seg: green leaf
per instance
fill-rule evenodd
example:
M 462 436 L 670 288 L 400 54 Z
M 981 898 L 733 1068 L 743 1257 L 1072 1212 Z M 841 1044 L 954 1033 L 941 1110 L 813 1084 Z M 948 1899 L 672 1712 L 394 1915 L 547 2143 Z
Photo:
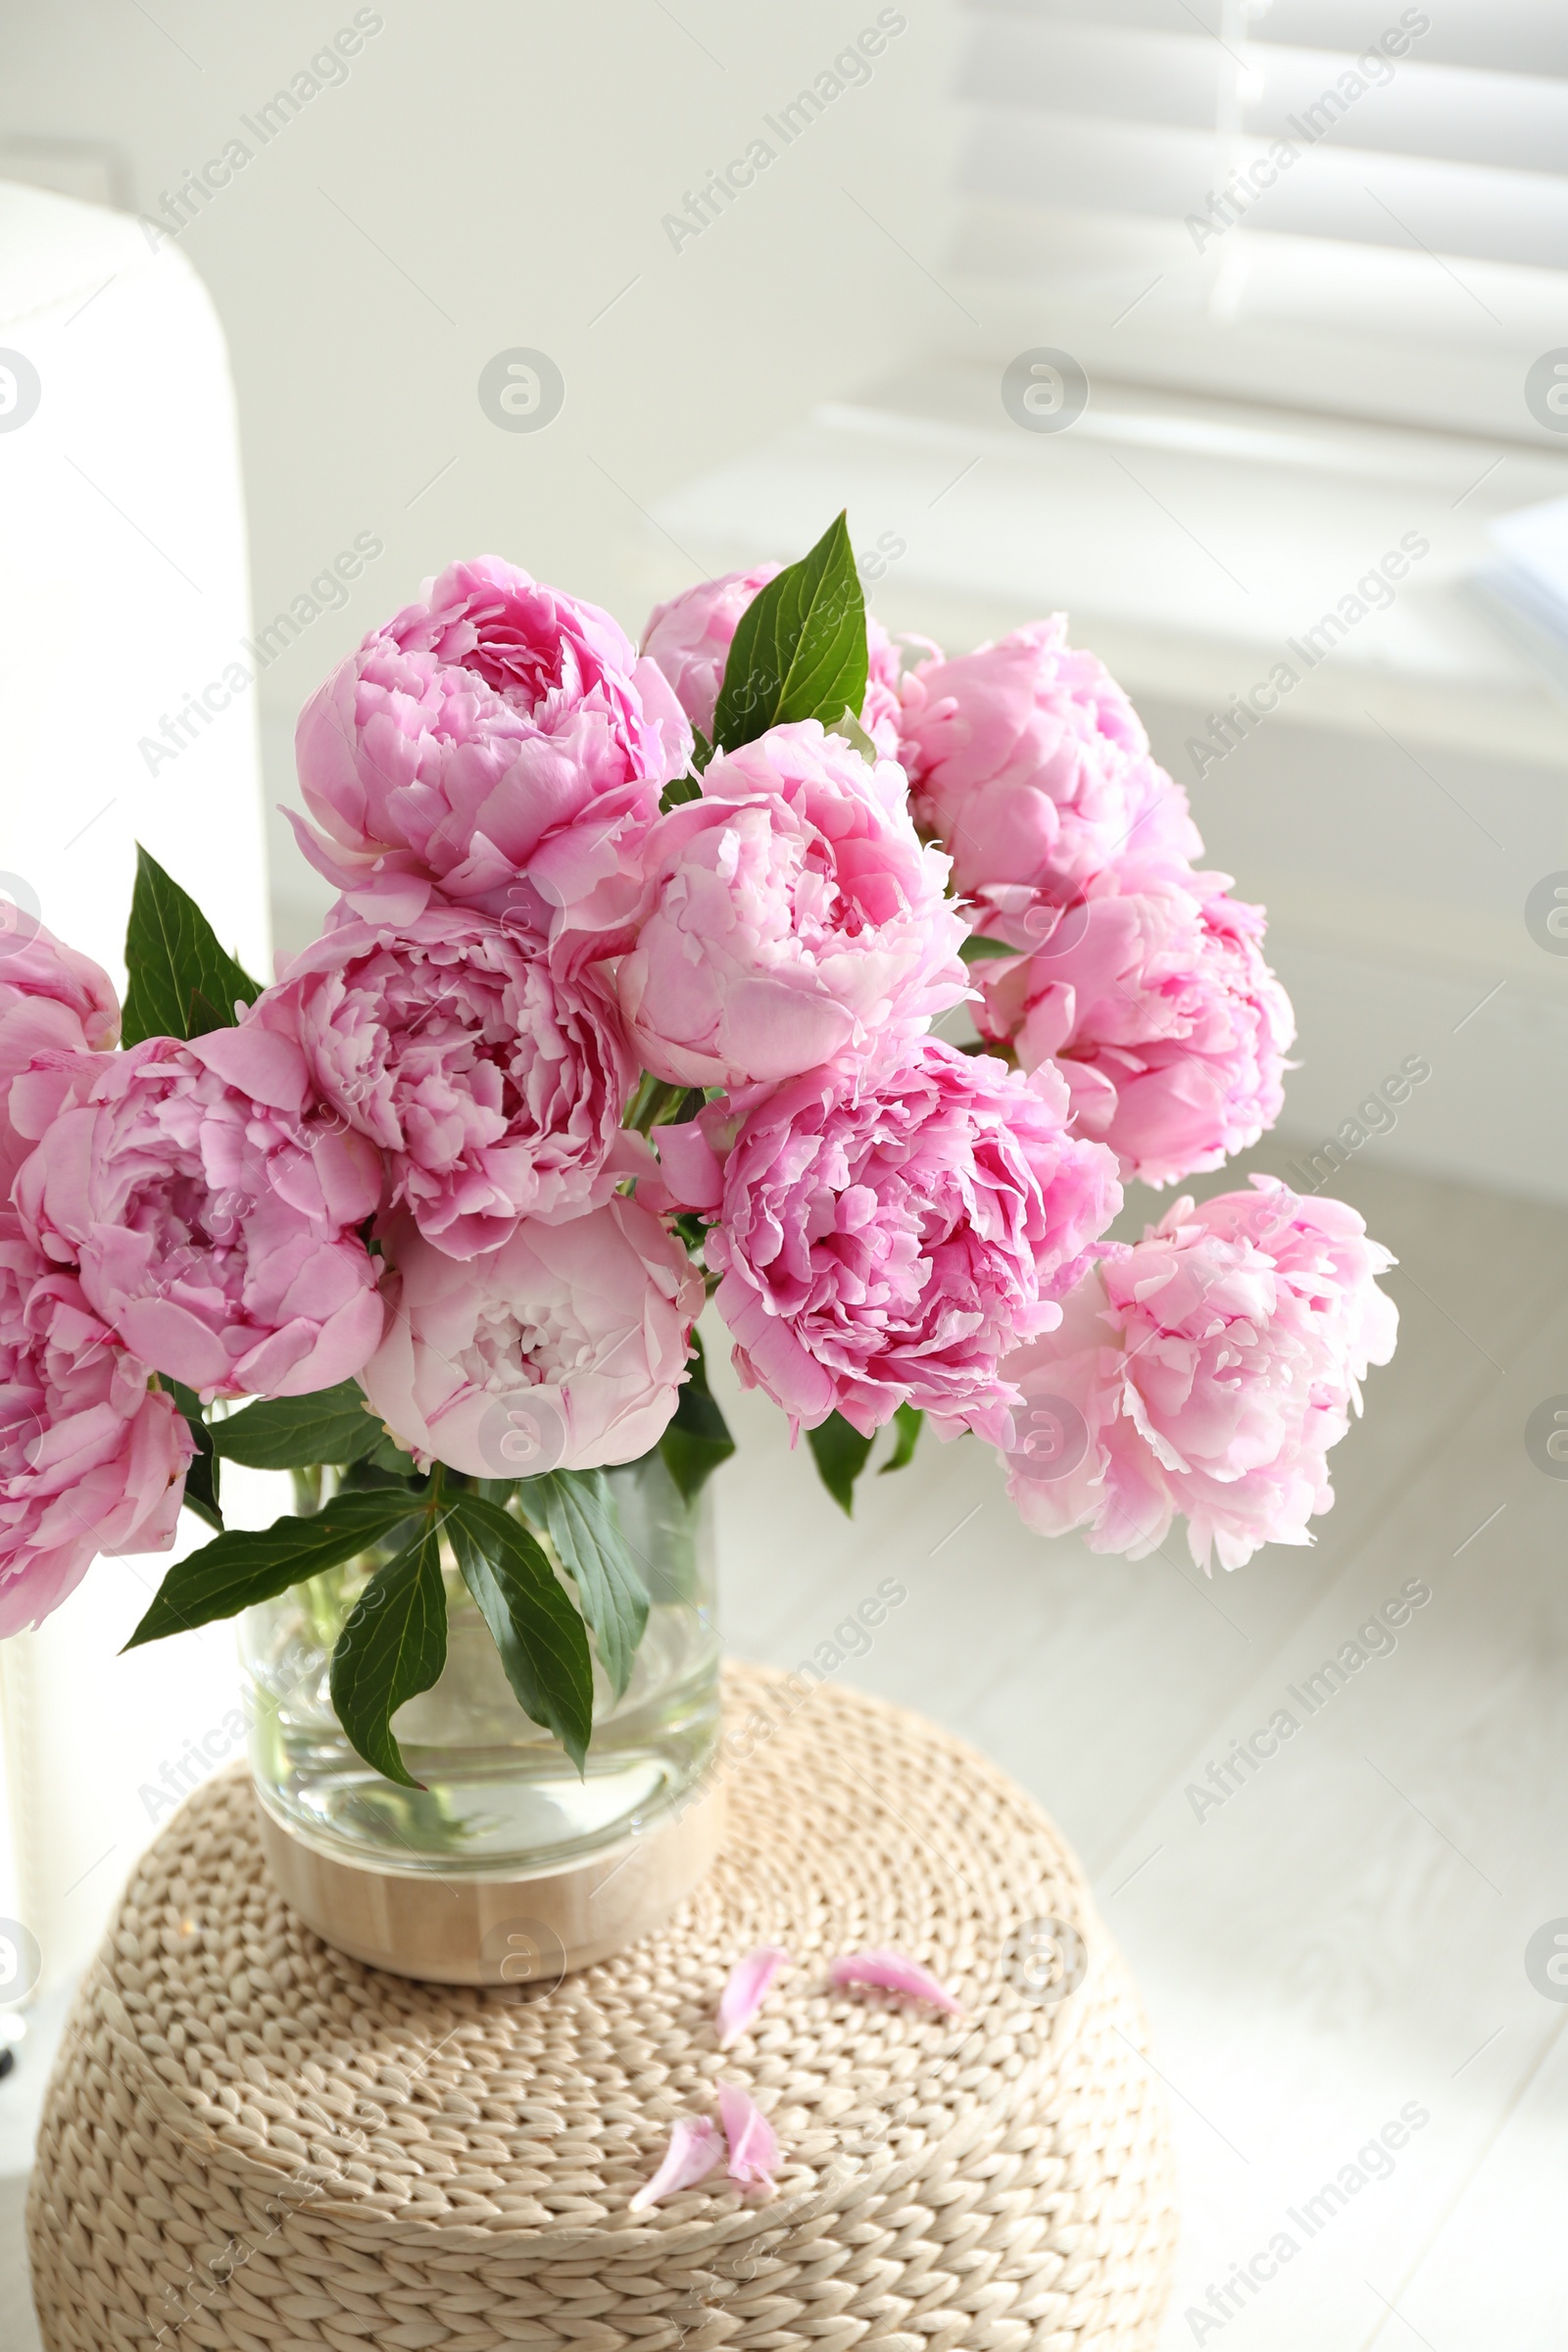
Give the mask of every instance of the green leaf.
M 597 1642 L 600 1658 L 617 1699 L 627 1688 L 649 1611 L 648 1592 L 627 1549 L 612 1496 L 603 1470 L 555 1472 L 520 1484 L 519 1491 L 531 1518 L 542 1505 L 546 1527 L 563 1567 L 573 1578 L 582 1613 Z
M 836 1411 L 821 1425 L 808 1432 L 808 1441 L 824 1486 L 847 1515 L 853 1516 L 854 1485 L 862 1471 L 871 1449 L 872 1439 L 862 1437 Z
M 417 1475 L 416 1466 L 411 1453 L 401 1446 L 395 1438 L 378 1429 L 371 1449 L 364 1458 L 377 1469 L 403 1479 L 412 1479 Z
M 959 956 L 966 964 L 993 958 L 1017 956 L 1019 952 L 1002 940 L 971 932 L 960 944 Z
M 881 1476 L 907 1467 L 913 1457 L 923 1425 L 924 1413 L 906 1401 L 897 1408 L 894 1418 L 896 1440 L 895 1450 L 881 1467 Z
M 233 1024 L 236 1002 L 252 1003 L 263 991 L 220 946 L 209 923 L 191 899 L 138 844 L 136 874 L 125 946 L 129 982 L 122 1014 L 122 1043 L 128 1047 L 154 1035 L 189 1039 Z
M 592 1726 L 593 1673 L 587 1630 L 537 1542 L 510 1512 L 472 1493 L 459 1495 L 447 1526 L 464 1579 L 485 1618 L 514 1695 L 529 1718 L 554 1733 L 582 1774 Z
M 863 595 L 849 539 L 846 516 L 842 512 L 810 552 L 764 586 L 745 610 L 735 630 L 714 713 L 714 743 L 726 753 L 758 737 L 775 724 L 815 718 L 829 725 L 847 709 L 858 712 L 863 706 L 869 674 Z
M 262 1400 L 215 1423 L 212 1433 L 215 1449 L 222 1457 L 258 1469 L 293 1469 L 324 1464 L 341 1466 L 365 1456 L 382 1440 L 382 1426 L 370 1411 L 363 1389 L 352 1378 L 330 1389 L 299 1396 Z
M 431 1484 L 430 1476 L 416 1471 L 409 1457 L 403 1457 L 401 1469 L 382 1467 L 376 1457 L 390 1442 L 383 1441 L 372 1453 L 343 1467 L 339 1475 L 339 1491 L 388 1492 L 399 1491 L 412 1496 L 411 1509 L 427 1494 Z
M 690 1504 L 712 1473 L 737 1450 L 721 1410 L 710 1392 L 702 1342 L 694 1330 L 692 1337 L 693 1349 L 688 1378 L 677 1394 L 676 1411 L 660 1440 L 660 1450 L 672 1479 L 684 1499 Z
M 426 1516 L 410 1543 L 369 1580 L 346 1622 L 331 1658 L 330 1694 L 340 1725 L 355 1749 L 383 1777 L 411 1788 L 423 1787 L 407 1771 L 390 1720 L 407 1700 L 433 1686 L 445 1666 L 447 1647 L 447 1606 L 440 1563 L 441 1517 Z
M 215 1454 L 213 1433 L 206 1421 L 200 1399 L 194 1391 L 165 1375 L 159 1377 L 161 1386 L 168 1391 L 191 1432 L 196 1449 L 186 1473 L 183 1494 L 183 1504 L 219 1534 L 224 1531 L 220 1499 L 220 1466 Z
M 694 748 L 692 768 L 699 777 L 704 773 L 715 755 L 716 745 L 705 736 L 702 730 L 693 726 Z
M 338 1494 L 318 1513 L 303 1518 L 283 1518 L 265 1531 L 229 1531 L 169 1569 L 154 1600 L 126 1643 L 127 1649 L 234 1614 L 353 1556 L 381 1539 L 418 1507 L 404 1488 L 393 1491 Z

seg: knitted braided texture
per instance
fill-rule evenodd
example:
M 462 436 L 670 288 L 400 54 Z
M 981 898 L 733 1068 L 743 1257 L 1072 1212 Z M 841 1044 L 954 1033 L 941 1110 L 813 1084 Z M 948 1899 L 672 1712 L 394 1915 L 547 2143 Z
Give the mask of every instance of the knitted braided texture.
M 27 2215 L 34 2291 L 46 2352 L 845 2352 L 861 2343 L 883 2352 L 1151 2352 L 1167 2300 L 1175 2232 L 1166 2129 L 1136 1996 L 1075 1863 L 1047 1817 L 993 1766 L 920 1718 L 851 1692 L 737 1667 L 726 1676 L 727 1841 L 712 1874 L 668 1923 L 618 1957 L 564 1979 L 485 1989 L 421 1984 L 368 1969 L 323 1944 L 285 1908 L 263 1869 L 249 1778 L 230 1771 L 201 1788 L 141 1860 L 75 2005 L 48 2093 Z M 783 2153 L 773 2197 L 742 2192 L 720 2172 L 647 2213 L 628 2210 L 680 2115 L 712 2115 L 718 2079 L 742 2082 L 771 2119 Z M 829 1988 L 834 1954 L 891 1946 L 927 1966 L 962 2003 L 957 2020 L 879 1993 Z M 711 2021 L 733 1961 L 766 1941 L 795 1955 L 749 2034 L 721 2055 Z

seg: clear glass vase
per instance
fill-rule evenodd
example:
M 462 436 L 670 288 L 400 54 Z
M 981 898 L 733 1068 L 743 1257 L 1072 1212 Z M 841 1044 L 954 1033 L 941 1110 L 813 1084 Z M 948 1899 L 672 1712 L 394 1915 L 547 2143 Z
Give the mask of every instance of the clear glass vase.
M 328 1677 L 333 1646 L 363 1588 L 391 1553 L 379 1547 L 244 1612 L 240 1626 L 241 1660 L 248 1683 L 251 1762 L 261 1803 L 276 1827 L 319 1855 L 371 1872 L 427 1875 L 449 1886 L 466 1878 L 522 1881 L 566 1871 L 629 1839 L 648 1838 L 688 1804 L 712 1755 L 718 1735 L 718 1642 L 714 1620 L 711 1517 L 705 1495 L 688 1504 L 657 1452 L 609 1476 L 628 1547 L 648 1586 L 651 1609 L 628 1688 L 617 1700 L 596 1656 L 594 1727 L 583 1777 L 553 1736 L 521 1712 L 483 1619 L 450 1554 L 442 1561 L 448 1612 L 448 1661 L 437 1684 L 400 1708 L 392 1725 L 406 1763 L 422 1788 L 406 1788 L 379 1776 L 350 1745 L 331 1707 Z

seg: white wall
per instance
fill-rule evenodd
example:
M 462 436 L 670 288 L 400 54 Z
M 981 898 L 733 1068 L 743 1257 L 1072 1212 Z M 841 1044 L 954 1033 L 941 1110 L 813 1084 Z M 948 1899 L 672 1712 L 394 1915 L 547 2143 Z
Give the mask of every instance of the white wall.
M 942 98 L 957 30 L 952 0 L 916 7 L 871 68 L 702 235 L 673 250 L 661 218 L 757 136 L 773 114 L 876 19 L 883 0 L 680 0 L 668 11 L 649 0 L 485 0 L 454 10 L 385 4 L 338 86 L 324 87 L 265 145 L 243 124 L 356 18 L 351 0 L 277 0 L 264 12 L 169 0 L 150 16 L 118 0 L 89 0 L 66 12 L 27 11 L 11 25 L 5 105 L 11 128 L 110 145 L 145 210 L 237 135 L 254 153 L 177 240 L 209 287 L 229 340 L 239 400 L 258 617 L 285 609 L 361 531 L 385 542 L 345 607 L 314 621 L 264 677 L 259 698 L 275 799 L 293 714 L 329 664 L 455 554 L 494 550 L 612 608 L 634 628 L 645 610 L 633 559 L 645 510 L 670 485 L 888 364 L 948 308 L 920 266 L 939 267 L 955 123 Z M 565 376 L 564 411 L 539 434 L 500 431 L 478 406 L 478 374 L 499 350 L 543 348 Z

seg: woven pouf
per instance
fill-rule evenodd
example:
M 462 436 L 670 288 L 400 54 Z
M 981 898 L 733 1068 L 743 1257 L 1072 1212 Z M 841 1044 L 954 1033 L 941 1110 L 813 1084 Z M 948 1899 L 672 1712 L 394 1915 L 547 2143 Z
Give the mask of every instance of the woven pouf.
M 1166 2131 L 1136 1997 L 1073 1859 L 1047 1818 L 997 1769 L 921 1719 L 859 1695 L 740 1668 L 726 1680 L 726 1845 L 710 1876 L 664 1927 L 620 1956 L 573 1975 L 491 1990 L 422 1984 L 368 1969 L 322 1943 L 286 1909 L 264 1872 L 249 1780 L 232 1773 L 208 1781 L 145 1854 L 77 1999 L 47 2097 L 27 2213 L 34 2292 L 46 2352 L 660 2352 L 742 2346 L 777 2351 L 1142 2352 L 1157 2340 L 1175 2239 Z M 772 2198 L 742 2191 L 720 2171 L 650 2211 L 628 2209 L 681 2115 L 713 2115 L 719 2079 L 744 2084 L 771 2119 L 783 2154 Z M 831 1957 L 890 1946 L 926 1965 L 962 2004 L 958 2018 L 883 1993 L 829 1988 Z M 795 1955 L 747 2035 L 720 2054 L 712 2017 L 734 1960 L 766 1942 Z

